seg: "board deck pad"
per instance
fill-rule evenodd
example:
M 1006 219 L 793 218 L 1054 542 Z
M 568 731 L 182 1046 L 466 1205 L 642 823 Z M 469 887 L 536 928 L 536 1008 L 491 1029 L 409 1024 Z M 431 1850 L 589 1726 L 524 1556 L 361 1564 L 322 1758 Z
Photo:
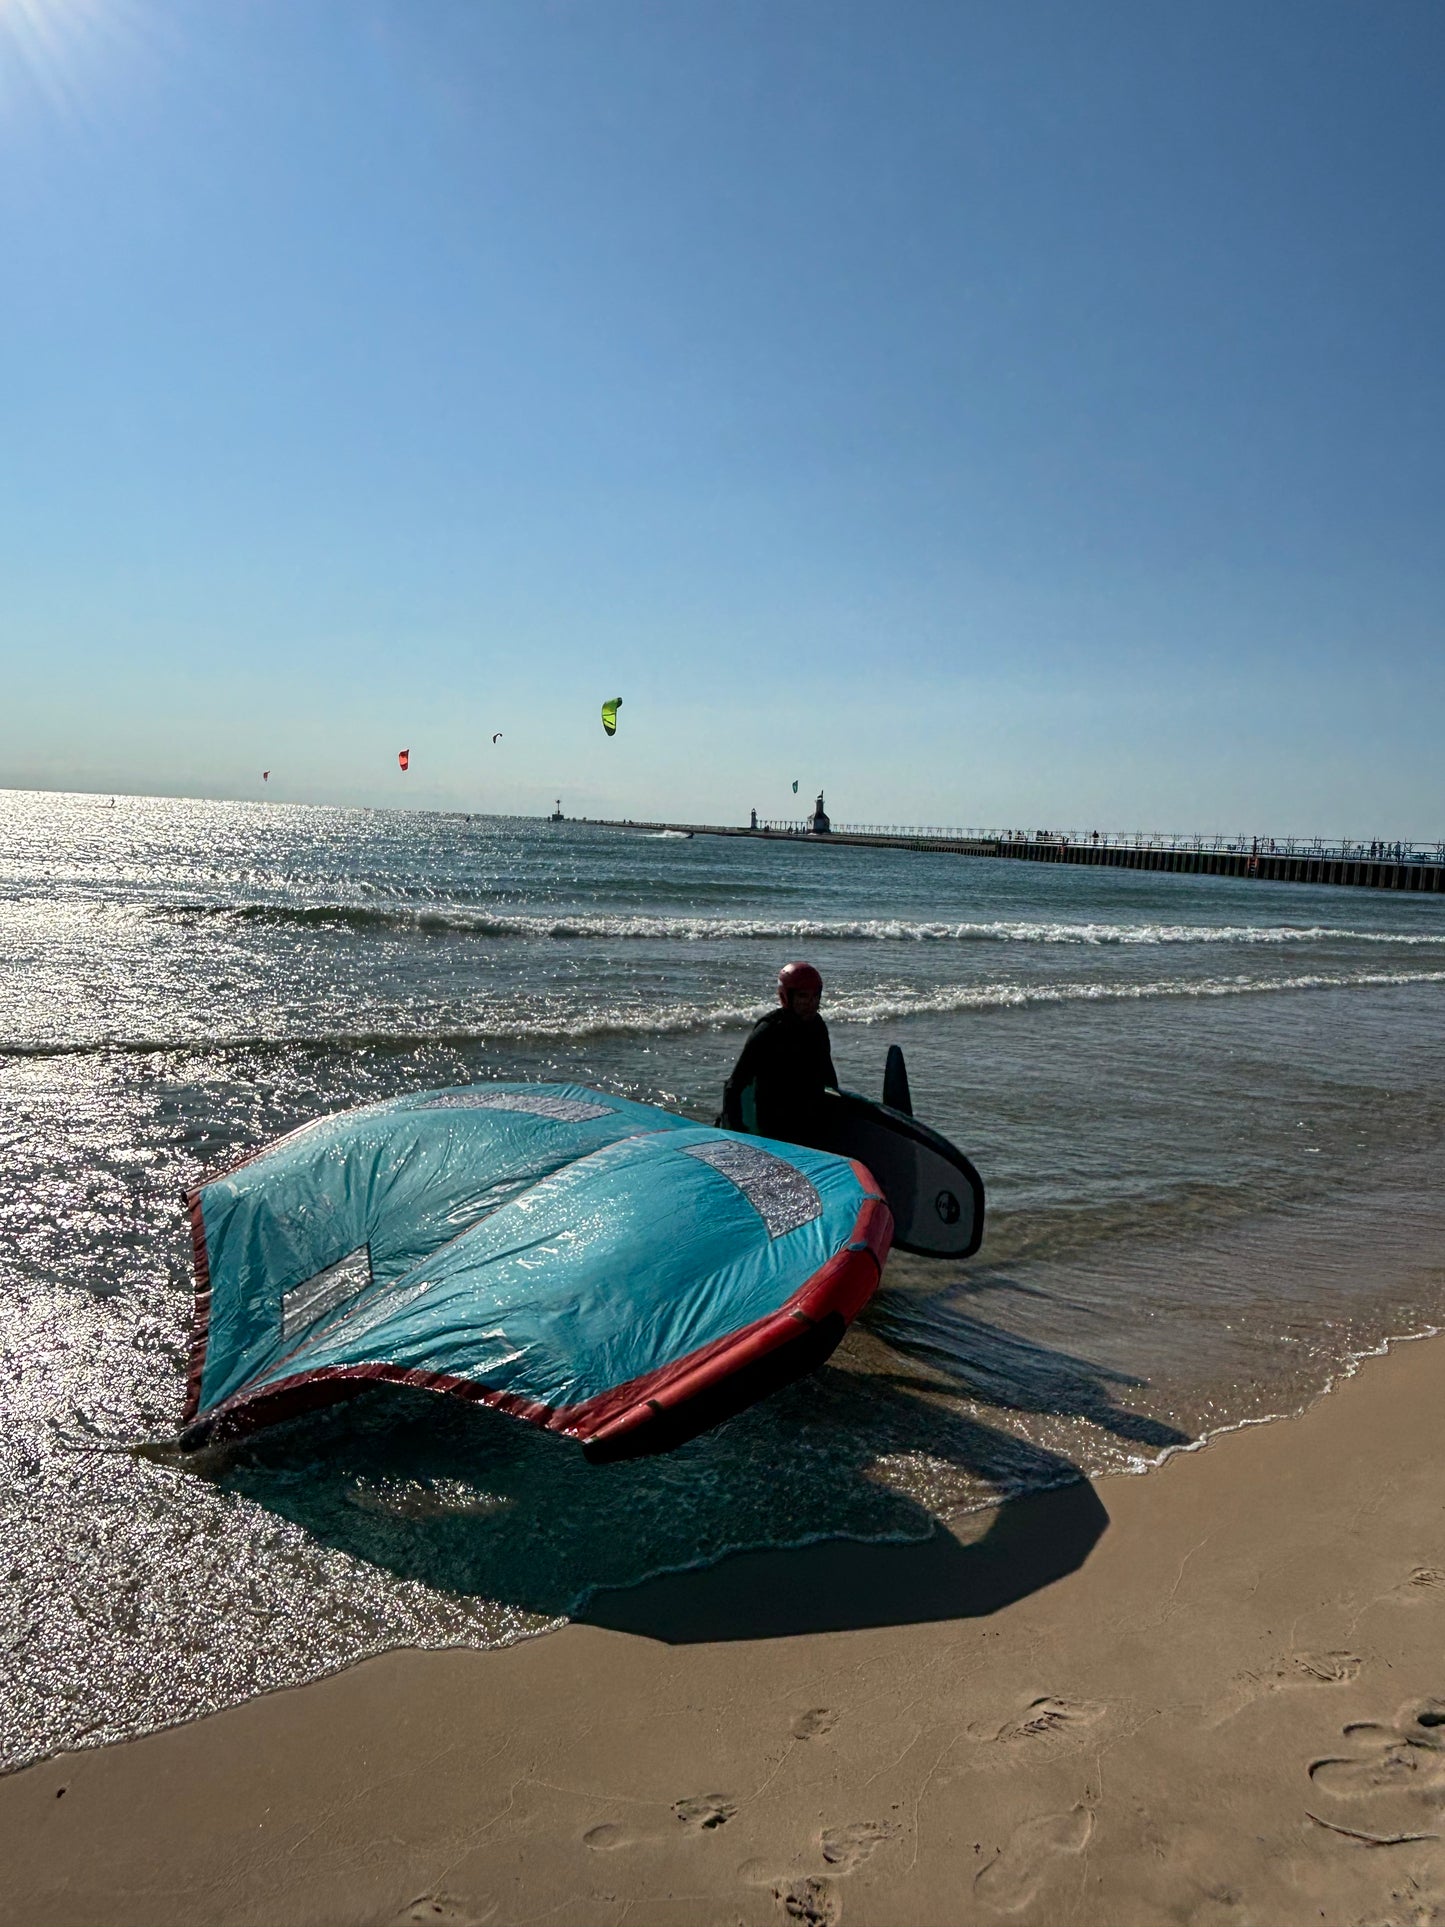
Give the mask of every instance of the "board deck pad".
M 893 1215 L 895 1247 L 914 1254 L 946 1258 L 967 1258 L 979 1249 L 984 1231 L 985 1199 L 983 1181 L 968 1158 L 940 1134 L 913 1117 L 853 1092 L 829 1092 L 824 1099 L 823 1148 L 861 1163 L 874 1175 Z

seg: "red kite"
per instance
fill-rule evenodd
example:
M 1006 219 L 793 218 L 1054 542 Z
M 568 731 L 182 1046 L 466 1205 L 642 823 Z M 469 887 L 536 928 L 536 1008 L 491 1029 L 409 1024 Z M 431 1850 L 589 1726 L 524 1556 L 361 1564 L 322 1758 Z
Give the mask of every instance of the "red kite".
M 403 749 L 398 754 L 398 763 L 401 771 L 406 772 L 409 768 L 409 763 L 410 753 L 409 749 Z

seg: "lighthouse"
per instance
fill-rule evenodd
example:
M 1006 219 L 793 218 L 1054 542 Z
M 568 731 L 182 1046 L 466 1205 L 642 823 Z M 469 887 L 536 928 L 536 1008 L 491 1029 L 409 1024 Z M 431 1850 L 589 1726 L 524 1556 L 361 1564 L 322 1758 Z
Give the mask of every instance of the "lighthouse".
M 824 835 L 829 833 L 831 828 L 830 820 L 825 810 L 823 793 L 821 789 L 818 794 L 811 826 L 811 832 L 816 835 Z

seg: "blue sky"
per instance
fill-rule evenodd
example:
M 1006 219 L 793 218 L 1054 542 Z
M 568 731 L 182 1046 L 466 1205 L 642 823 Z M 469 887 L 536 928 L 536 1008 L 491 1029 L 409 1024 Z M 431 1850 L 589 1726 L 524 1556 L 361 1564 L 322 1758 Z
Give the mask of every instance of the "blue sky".
M 1445 11 L 1433 0 L 1356 4 L 735 0 L 0 0 L 0 784 L 241 796 L 334 801 L 464 808 L 735 820 L 824 785 L 840 819 L 1435 835 L 1445 832 L 1439 714 L 1445 692 Z M 599 702 L 624 696 L 618 738 L 602 737 Z

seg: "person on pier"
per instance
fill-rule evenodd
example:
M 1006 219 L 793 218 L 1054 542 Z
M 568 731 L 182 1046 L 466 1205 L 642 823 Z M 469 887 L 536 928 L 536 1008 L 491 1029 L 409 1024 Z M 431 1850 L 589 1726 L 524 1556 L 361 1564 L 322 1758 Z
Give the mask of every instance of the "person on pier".
M 810 964 L 800 960 L 784 966 L 778 977 L 779 1007 L 762 1017 L 751 1031 L 724 1090 L 719 1126 L 801 1144 L 817 1144 L 821 1133 L 824 1091 L 838 1086 L 827 1026 L 819 1013 L 823 985 L 820 973 Z

